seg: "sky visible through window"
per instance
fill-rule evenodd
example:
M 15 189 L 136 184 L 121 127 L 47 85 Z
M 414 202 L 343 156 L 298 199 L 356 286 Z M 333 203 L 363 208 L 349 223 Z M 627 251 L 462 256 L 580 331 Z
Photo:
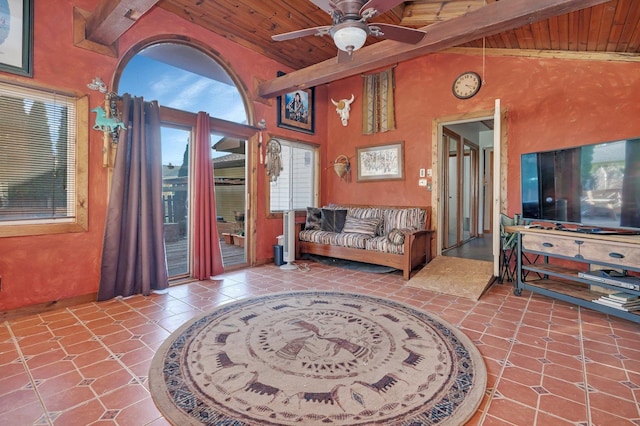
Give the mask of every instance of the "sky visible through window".
M 202 111 L 208 112 L 210 116 L 238 123 L 246 123 L 246 114 L 240 93 L 236 87 L 141 55 L 136 55 L 126 66 L 119 81 L 118 94 L 130 93 L 135 96 L 142 96 L 147 101 L 157 100 L 163 106 L 195 113 Z M 185 143 L 184 136 L 184 131 L 176 131 L 172 129 L 163 128 L 162 136 L 163 140 L 163 163 L 182 164 Z M 213 152 L 214 156 L 225 155 L 229 153 L 219 153 Z M 170 143 L 172 138 L 177 143 Z

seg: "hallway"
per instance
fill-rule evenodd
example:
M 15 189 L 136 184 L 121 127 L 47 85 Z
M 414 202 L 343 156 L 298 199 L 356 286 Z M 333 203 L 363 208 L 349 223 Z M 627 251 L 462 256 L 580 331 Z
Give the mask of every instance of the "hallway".
M 492 248 L 492 234 L 485 233 L 482 237 L 474 238 L 460 246 L 452 248 L 446 251 L 443 251 L 442 255 L 446 256 L 480 260 L 492 262 L 493 261 Z

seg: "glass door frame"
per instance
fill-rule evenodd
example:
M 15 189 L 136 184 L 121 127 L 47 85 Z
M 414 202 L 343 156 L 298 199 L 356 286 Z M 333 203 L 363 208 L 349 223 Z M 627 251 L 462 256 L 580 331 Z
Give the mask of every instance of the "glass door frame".
M 244 124 L 240 124 L 228 121 L 210 117 L 210 128 L 211 134 L 220 135 L 246 140 L 245 169 L 246 194 L 245 203 L 245 263 L 237 264 L 229 268 L 225 267 L 225 271 L 243 268 L 255 262 L 255 242 L 253 238 L 255 227 L 255 219 L 253 209 L 250 208 L 252 198 L 250 194 L 254 186 L 248 176 L 247 171 L 251 162 L 250 158 L 253 158 L 252 141 L 260 130 L 260 128 Z M 161 126 L 187 129 L 191 129 L 191 140 L 193 141 L 195 137 L 195 131 L 197 118 L 197 114 L 166 107 L 160 106 L 160 116 Z M 183 278 L 191 278 L 192 263 L 190 256 L 189 274 Z M 190 191 L 190 203 L 193 196 L 193 191 Z M 189 241 L 193 241 L 193 235 L 190 235 Z M 189 209 L 189 215 L 192 214 L 193 209 Z M 193 232 L 193 226 L 191 226 L 190 234 Z M 191 224 L 192 218 L 188 217 Z
M 443 194 L 443 214 L 445 235 L 443 235 L 442 250 L 454 248 L 479 235 L 478 230 L 478 181 L 479 159 L 479 147 L 475 144 L 460 135 L 445 127 L 442 131 L 443 162 L 442 182 Z M 465 221 L 468 217 L 468 225 L 465 226 Z M 455 194 L 454 200 L 451 194 Z
M 167 240 L 168 231 L 167 224 L 165 221 L 165 231 L 164 236 L 167 265 L 170 282 L 191 277 L 193 261 L 192 256 L 193 226 L 192 201 L 194 193 L 194 189 L 192 176 L 193 166 L 193 158 L 190 143 L 194 140 L 195 134 L 195 129 L 189 126 L 166 123 L 161 122 L 161 136 L 164 129 L 172 129 L 184 132 L 188 134 L 188 141 L 189 151 L 187 168 L 186 203 L 186 222 L 184 225 L 186 228 L 186 271 L 176 274 L 171 274 L 171 266 L 169 260 L 170 254 L 174 253 L 171 257 L 176 258 L 174 250 L 169 251 L 169 244 Z M 178 238 L 182 233 L 182 225 L 179 220 L 176 224 L 176 231 Z M 164 172 L 164 158 L 163 161 L 163 202 L 165 189 L 164 186 L 165 179 Z M 183 164 L 175 164 L 174 167 L 180 169 Z M 180 205 L 181 197 L 178 197 L 178 205 Z M 165 146 L 163 141 L 162 151 L 164 151 Z M 180 248 L 180 244 L 173 248 Z M 165 203 L 163 209 L 167 208 Z M 167 213 L 165 210 L 165 217 Z M 171 232 L 170 235 L 175 232 Z

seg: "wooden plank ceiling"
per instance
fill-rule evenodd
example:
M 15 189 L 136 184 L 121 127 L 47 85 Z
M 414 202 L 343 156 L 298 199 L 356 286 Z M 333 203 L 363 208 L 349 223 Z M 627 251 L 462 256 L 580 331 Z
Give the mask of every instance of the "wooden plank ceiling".
M 294 69 L 299 70 L 335 57 L 337 51 L 330 36 L 319 37 L 311 36 L 295 40 L 275 42 L 270 39 L 272 35 L 311 27 L 331 24 L 331 17 L 308 0 L 159 0 L 156 5 L 225 37 L 275 60 Z M 573 12 L 526 24 L 517 28 L 463 43 L 459 47 L 553 51 L 581 52 L 586 54 L 607 53 L 623 56 L 638 56 L 640 52 L 640 0 L 612 0 L 604 3 Z M 405 2 L 371 21 L 388 23 L 415 28 L 420 28 L 451 19 L 484 7 L 499 0 L 420 0 Z M 369 37 L 366 45 L 378 43 L 380 39 Z M 530 0 L 531 4 L 535 4 L 537 0 Z
M 78 46 L 117 57 L 117 39 L 150 9 L 160 7 L 176 15 L 177 19 L 186 19 L 228 39 L 291 67 L 296 71 L 260 84 L 259 95 L 268 98 L 299 88 L 306 88 L 448 48 L 486 48 L 501 52 L 514 52 L 518 54 L 564 56 L 634 61 L 640 62 L 640 0 L 451 0 L 447 1 L 425 0 L 401 2 L 394 8 L 370 21 L 423 29 L 428 34 L 415 45 L 369 37 L 366 46 L 355 52 L 351 61 L 338 63 L 336 59 L 337 50 L 329 36 L 313 36 L 278 42 L 271 40 L 272 35 L 314 27 L 331 25 L 330 15 L 307 0 L 101 0 L 92 12 L 74 8 L 74 43 Z M 348 0 L 332 0 L 337 3 Z M 321 3 L 327 0 L 312 0 Z

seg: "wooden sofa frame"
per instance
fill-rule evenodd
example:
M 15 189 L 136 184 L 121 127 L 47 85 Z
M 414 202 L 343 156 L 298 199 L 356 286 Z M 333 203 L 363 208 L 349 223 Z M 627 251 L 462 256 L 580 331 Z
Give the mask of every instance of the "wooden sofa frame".
M 405 249 L 404 254 L 389 253 L 355 248 L 301 241 L 297 238 L 296 257 L 304 253 L 386 266 L 402 270 L 404 280 L 409 280 L 411 271 L 417 267 L 431 260 L 431 252 L 432 238 L 434 231 L 430 230 L 431 220 L 431 207 L 419 207 L 427 210 L 425 230 L 414 232 L 405 236 Z M 392 208 L 402 209 L 412 207 L 375 206 L 372 207 Z M 352 206 L 356 207 L 371 207 L 373 206 Z

